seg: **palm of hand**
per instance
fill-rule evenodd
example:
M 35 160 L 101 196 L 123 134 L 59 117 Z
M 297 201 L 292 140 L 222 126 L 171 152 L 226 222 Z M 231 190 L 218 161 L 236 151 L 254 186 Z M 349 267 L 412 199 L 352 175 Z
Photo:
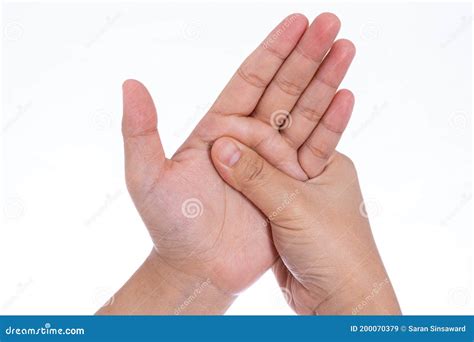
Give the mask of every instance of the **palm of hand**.
M 145 205 L 151 209 L 144 219 L 157 249 L 165 260 L 173 266 L 199 277 L 212 279 L 214 284 L 227 292 L 236 293 L 251 284 L 256 276 L 268 269 L 275 259 L 275 253 L 265 221 L 260 212 L 249 202 L 225 183 L 216 172 L 205 150 L 187 149 L 174 156 L 179 162 L 170 160 L 170 166 L 162 174 Z
M 171 159 L 165 159 L 156 127 L 156 112 L 150 96 L 144 87 L 136 81 L 127 81 L 124 86 L 124 114 L 123 129 L 125 145 L 127 185 L 137 208 L 148 229 L 160 256 L 172 266 L 206 279 L 211 277 L 214 284 L 227 292 L 236 293 L 244 289 L 273 264 L 277 257 L 264 216 L 248 200 L 225 183 L 215 170 L 209 155 L 209 144 L 220 136 L 231 135 L 252 147 L 281 170 L 299 179 L 313 177 L 322 170 L 328 157 L 332 152 L 348 119 L 352 105 L 352 95 L 346 91 L 335 92 L 347 69 L 353 56 L 353 45 L 346 41 L 336 42 L 322 64 L 314 61 L 321 60 L 331 45 L 339 27 L 338 21 L 331 15 L 323 15 L 311 25 L 295 48 L 296 44 L 306 28 L 306 22 L 298 15 L 277 39 L 267 40 L 246 61 L 232 79 L 211 109 L 188 139 Z M 291 113 L 294 122 L 284 131 L 276 129 L 273 113 L 283 110 Z M 275 82 L 274 80 L 291 79 L 292 73 L 296 78 L 286 82 Z M 312 40 L 317 40 L 314 48 Z

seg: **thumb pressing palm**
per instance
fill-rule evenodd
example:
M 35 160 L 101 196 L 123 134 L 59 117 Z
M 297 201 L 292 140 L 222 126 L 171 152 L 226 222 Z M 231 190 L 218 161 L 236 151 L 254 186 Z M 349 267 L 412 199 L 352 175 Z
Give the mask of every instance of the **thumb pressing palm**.
M 330 156 L 321 174 L 305 182 L 294 179 L 275 168 L 255 152 L 236 140 L 226 137 L 218 140 L 213 146 L 211 155 L 216 169 L 225 181 L 245 196 L 261 210 L 271 223 L 273 241 L 280 257 L 274 267 L 275 274 L 281 286 L 291 293 L 291 304 L 298 313 L 307 314 L 353 314 L 359 302 L 371 293 L 375 284 L 380 284 L 381 291 L 376 299 L 356 313 L 378 313 L 382 314 L 399 313 L 398 304 L 374 242 L 367 217 L 360 209 L 363 202 L 355 169 L 351 161 L 346 157 L 336 152 Z

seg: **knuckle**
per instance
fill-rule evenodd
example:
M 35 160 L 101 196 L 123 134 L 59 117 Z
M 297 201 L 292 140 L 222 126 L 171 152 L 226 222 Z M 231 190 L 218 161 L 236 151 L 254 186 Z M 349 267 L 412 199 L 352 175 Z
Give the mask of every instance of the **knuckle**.
M 254 71 L 253 71 L 248 67 L 246 63 L 245 63 L 239 67 L 237 71 L 237 73 L 244 81 L 253 86 L 257 88 L 265 88 L 268 82 L 264 79 Z
M 305 145 L 311 153 L 314 156 L 319 159 L 328 160 L 330 156 L 331 155 L 330 150 L 327 146 L 321 144 L 317 145 L 316 144 L 306 143 Z
M 292 96 L 297 96 L 301 94 L 304 90 L 304 87 L 300 85 L 281 76 L 276 78 L 275 79 L 275 84 L 285 93 Z
M 260 158 L 246 158 L 244 164 L 242 172 L 244 184 L 247 184 L 251 186 L 260 183 L 262 183 L 265 177 L 264 172 L 264 161 Z
M 316 123 L 319 122 L 322 117 L 324 113 L 320 111 L 313 107 L 305 105 L 299 104 L 297 104 L 296 109 L 300 114 L 302 116 L 308 120 L 308 121 Z
M 282 62 L 284 62 L 286 58 L 286 56 L 279 51 L 279 50 L 274 47 L 271 40 L 267 40 L 260 46 L 262 46 L 265 51 L 266 51 L 271 55 Z

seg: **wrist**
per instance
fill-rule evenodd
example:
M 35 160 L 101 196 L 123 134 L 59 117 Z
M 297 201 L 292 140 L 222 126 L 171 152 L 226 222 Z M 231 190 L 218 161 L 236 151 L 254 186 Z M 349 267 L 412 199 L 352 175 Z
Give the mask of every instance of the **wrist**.
M 171 266 L 153 249 L 145 261 L 135 273 L 116 294 L 110 304 L 100 309 L 97 314 L 116 314 L 141 315 L 145 314 L 180 315 L 191 315 L 195 314 L 204 315 L 223 314 L 236 298 L 219 290 L 213 283 L 211 278 L 190 275 Z
M 380 262 L 370 263 L 361 266 L 355 275 L 342 284 L 330 295 L 318 305 L 314 313 L 320 315 L 400 315 L 401 312 L 393 287 L 380 259 Z

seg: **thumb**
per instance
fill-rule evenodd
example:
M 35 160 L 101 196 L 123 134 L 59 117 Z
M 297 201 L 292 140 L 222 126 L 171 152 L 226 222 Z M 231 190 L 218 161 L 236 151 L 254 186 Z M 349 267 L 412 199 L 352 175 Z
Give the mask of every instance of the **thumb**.
M 145 189 L 148 185 L 152 184 L 156 178 L 165 161 L 165 156 L 158 132 L 157 127 L 157 116 L 155 107 L 152 99 L 146 88 L 139 82 L 135 80 L 126 80 L 123 85 L 123 108 L 122 131 L 124 141 L 125 159 L 125 169 L 127 184 L 130 190 L 137 191 Z
M 230 185 L 239 191 L 264 213 L 269 218 L 275 217 L 274 213 L 285 204 L 290 195 L 299 191 L 301 183 L 280 171 L 272 166 L 264 159 L 250 148 L 231 138 L 224 137 L 217 140 L 213 145 L 211 152 L 211 157 L 215 167 L 223 179 Z

